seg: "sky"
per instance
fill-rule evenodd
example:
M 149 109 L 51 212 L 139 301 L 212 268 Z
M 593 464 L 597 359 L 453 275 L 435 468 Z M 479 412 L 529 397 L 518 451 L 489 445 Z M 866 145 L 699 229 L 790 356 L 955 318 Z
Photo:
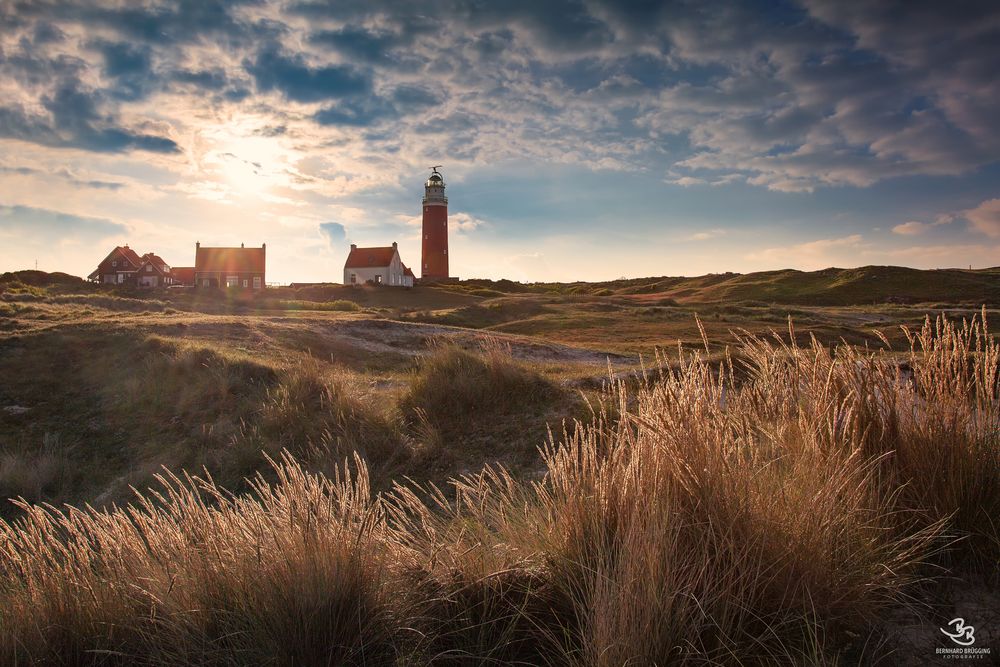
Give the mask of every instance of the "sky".
M 268 282 L 340 282 L 349 245 L 399 245 L 403 261 L 419 271 L 421 196 L 430 165 L 441 165 L 449 198 L 451 271 L 457 277 L 563 281 L 890 264 L 927 268 L 1000 266 L 1000 6 L 995 2 L 825 0 L 738 2 L 629 0 L 339 0 L 61 2 L 0 0 L 0 271 L 35 268 L 87 276 L 116 244 L 157 253 L 174 266 L 193 265 L 195 245 L 268 245 Z

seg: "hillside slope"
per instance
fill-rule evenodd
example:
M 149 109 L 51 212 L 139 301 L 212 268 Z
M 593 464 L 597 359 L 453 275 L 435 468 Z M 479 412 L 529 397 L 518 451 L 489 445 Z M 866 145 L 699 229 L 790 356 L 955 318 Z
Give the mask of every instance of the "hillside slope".
M 598 282 L 516 284 L 518 289 L 510 289 L 508 281 L 469 280 L 453 287 L 474 292 L 490 291 L 507 293 L 524 292 L 602 296 L 624 296 L 640 302 L 654 302 L 669 299 L 690 303 L 715 303 L 729 301 L 758 301 L 778 304 L 824 306 L 868 305 L 882 303 L 941 303 L 975 305 L 992 305 L 1000 302 L 1000 267 L 975 270 L 951 269 L 925 270 L 893 266 L 865 266 L 851 269 L 830 268 L 814 271 L 788 269 L 742 274 L 729 272 L 692 277 L 655 277 Z

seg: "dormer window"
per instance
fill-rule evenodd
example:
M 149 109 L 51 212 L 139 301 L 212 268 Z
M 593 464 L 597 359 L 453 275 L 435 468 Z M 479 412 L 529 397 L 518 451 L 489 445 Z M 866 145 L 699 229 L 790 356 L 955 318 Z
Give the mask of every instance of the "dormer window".
M 151 265 L 147 265 L 146 268 L 147 273 L 150 272 L 152 272 L 153 268 L 153 266 Z
M 112 263 L 112 267 L 117 267 L 118 262 L 116 261 L 118 260 L 113 260 Z

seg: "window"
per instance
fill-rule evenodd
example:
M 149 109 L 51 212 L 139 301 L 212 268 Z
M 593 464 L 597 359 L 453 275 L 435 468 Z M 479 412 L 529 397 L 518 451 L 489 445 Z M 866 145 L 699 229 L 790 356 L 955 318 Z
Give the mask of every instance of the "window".
M 381 284 L 382 282 L 382 276 L 381 274 L 377 274 L 375 277 L 375 283 L 377 284 Z
M 118 260 L 113 260 L 112 263 L 112 267 L 117 267 L 118 262 L 116 261 Z
M 352 284 L 356 284 L 357 282 L 357 277 L 356 273 L 352 273 L 350 279 Z
M 203 285 L 203 287 L 209 287 L 211 286 L 211 282 L 210 279 L 203 279 L 202 283 Z
M 428 240 L 429 239 L 429 235 L 425 235 L 424 238 L 426 240 Z
M 242 282 L 243 289 L 248 287 L 248 280 L 244 279 Z
M 227 276 L 226 282 L 226 286 L 231 288 L 232 287 L 237 287 L 239 283 L 239 276 Z
M 446 255 L 447 255 L 447 249 L 443 249 L 443 254 Z
M 153 268 L 153 266 L 151 265 L 147 265 L 146 268 L 147 273 L 152 272 Z
M 260 276 L 255 276 L 253 279 L 253 288 L 256 289 L 261 289 L 262 279 Z
M 428 269 L 428 263 L 425 262 L 423 266 L 423 267 L 425 270 Z

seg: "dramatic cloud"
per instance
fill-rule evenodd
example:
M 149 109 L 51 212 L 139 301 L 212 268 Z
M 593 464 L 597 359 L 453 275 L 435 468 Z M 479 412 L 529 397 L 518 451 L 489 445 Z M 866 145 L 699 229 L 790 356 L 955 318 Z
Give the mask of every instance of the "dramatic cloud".
M 897 245 L 907 236 L 1000 235 L 985 186 L 1000 165 L 1000 75 L 1000 12 L 993 3 L 972 1 L 957 8 L 923 0 L 807 0 L 770 3 L 708 1 L 699 3 L 580 1 L 484 3 L 472 0 L 317 2 L 302 0 L 149 0 L 139 3 L 80 0 L 0 2 L 0 148 L 17 163 L 0 166 L 0 196 L 10 203 L 45 209 L 46 188 L 19 186 L 44 180 L 81 192 L 68 205 L 152 230 L 249 225 L 298 247 L 324 220 L 335 219 L 367 234 L 392 236 L 419 212 L 419 185 L 429 164 L 444 164 L 448 177 L 477 198 L 455 200 L 453 228 L 503 240 L 538 236 L 578 215 L 579 229 L 598 248 L 607 225 L 641 244 L 664 228 L 667 238 L 736 244 L 740 226 L 768 220 L 794 238 L 845 239 L 880 226 Z M 729 259 L 793 248 L 798 244 L 757 234 L 754 248 L 732 248 Z M 960 211 L 968 223 L 931 230 L 926 211 Z M 862 201 L 894 188 L 898 211 Z M 958 198 L 932 197 L 960 181 L 969 184 Z M 557 243 L 546 252 L 546 276 L 559 264 Z M 535 175 L 516 189 L 498 173 Z M 365 211 L 357 220 L 340 216 L 346 208 Z M 970 239 L 950 238 L 957 249 Z

